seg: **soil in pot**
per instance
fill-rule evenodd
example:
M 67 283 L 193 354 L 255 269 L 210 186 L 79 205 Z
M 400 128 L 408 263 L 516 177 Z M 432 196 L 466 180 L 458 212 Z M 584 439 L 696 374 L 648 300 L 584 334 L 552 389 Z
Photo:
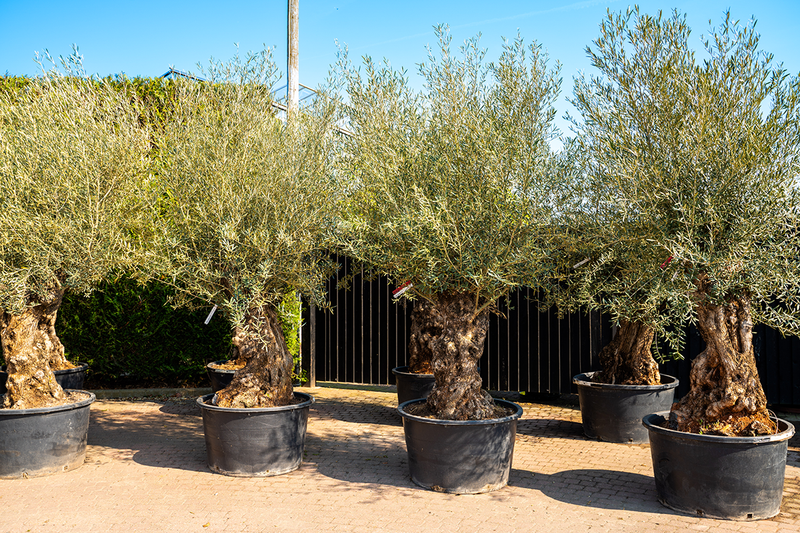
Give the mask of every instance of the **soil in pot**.
M 777 434 L 748 437 L 734 437 L 683 432 L 666 428 L 669 411 L 644 416 L 643 423 L 649 434 L 655 481 L 659 501 L 667 507 L 690 515 L 733 520 L 753 520 L 769 518 L 779 513 L 782 498 L 788 442 L 795 432 L 793 425 L 781 419 L 774 419 L 779 430 Z
M 415 411 L 414 406 L 425 403 L 424 398 L 402 403 L 397 410 L 402 415 L 412 481 L 418 485 L 435 491 L 460 494 L 484 493 L 499 489 L 507 485 L 511 467 L 517 422 L 522 414 L 522 409 L 519 405 L 503 400 L 494 400 L 498 407 L 511 415 L 493 419 L 460 421 L 442 420 L 413 415 L 408 410 Z
M 294 391 L 295 404 L 285 406 L 264 408 L 228 408 L 211 405 L 213 394 L 200 397 L 197 401 L 202 413 L 208 463 L 209 468 L 215 472 L 232 476 L 259 477 L 279 475 L 297 469 L 301 463 L 304 446 L 309 408 L 315 399 L 309 395 Z
M 236 371 L 244 366 L 244 364 L 238 364 L 229 360 L 218 360 L 206 365 L 207 372 L 213 393 L 225 388 L 230 384 Z
M 598 383 L 593 381 L 595 371 L 576 375 L 572 382 L 577 386 L 584 432 L 587 437 L 610 442 L 625 443 L 648 443 L 648 431 L 642 424 L 642 418 L 647 415 L 669 409 L 673 403 L 675 391 L 679 383 L 676 378 L 661 373 L 661 385 L 631 385 Z
M 85 391 L 68 391 L 72 403 L 54 407 L 27 409 L 0 409 L 0 459 L 0 478 L 13 478 L 42 476 L 75 469 L 84 463 L 89 423 L 89 413 L 90 405 L 95 399 L 95 394 Z

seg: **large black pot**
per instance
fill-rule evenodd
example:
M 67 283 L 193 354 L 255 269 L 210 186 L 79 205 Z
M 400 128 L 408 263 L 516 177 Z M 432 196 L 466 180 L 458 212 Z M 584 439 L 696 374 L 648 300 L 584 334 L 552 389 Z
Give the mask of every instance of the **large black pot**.
M 413 482 L 420 486 L 441 492 L 464 494 L 484 493 L 499 489 L 507 485 L 512 462 L 517 422 L 522 414 L 522 408 L 517 404 L 503 400 L 494 400 L 497 405 L 515 410 L 513 414 L 504 418 L 473 421 L 456 421 L 432 419 L 415 416 L 405 412 L 408 406 L 426 401 L 423 398 L 402 403 L 398 408 L 403 421 L 411 477 Z
M 591 381 L 594 372 L 575 375 L 572 382 L 577 386 L 583 426 L 585 435 L 591 438 L 598 438 L 604 441 L 622 443 L 646 443 L 648 439 L 648 432 L 642 425 L 642 418 L 646 415 L 670 409 L 674 399 L 675 391 L 678 386 L 678 379 L 661 373 L 662 385 L 630 385 L 595 383 Z
M 659 501 L 669 508 L 691 515 L 722 519 L 751 520 L 768 518 L 779 514 L 783 489 L 788 442 L 795 430 L 793 425 L 777 418 L 779 433 L 775 435 L 748 437 L 731 437 L 680 432 L 662 427 L 670 412 L 666 411 L 645 416 L 642 422 L 649 434 L 655 481 Z
M 235 370 L 213 368 L 209 365 L 216 364 L 223 364 L 227 362 L 227 360 L 222 360 L 218 361 L 215 361 L 206 365 L 207 372 L 213 392 L 217 392 L 227 387 L 231 382 L 234 376 Z
M 64 389 L 82 390 L 84 385 L 86 372 L 88 368 L 88 363 L 83 362 L 79 362 L 75 368 L 54 371 L 56 382 Z M 3 366 L 3 370 L 0 374 L 0 394 L 4 394 L 7 392 L 6 383 L 8 375 L 5 371 L 7 367 Z
M 315 400 L 309 395 L 295 391 L 294 396 L 302 403 L 293 405 L 269 408 L 226 408 L 210 405 L 213 393 L 197 399 L 202 412 L 208 464 L 212 471 L 231 476 L 271 476 L 283 474 L 297 469 L 302 460 L 309 408 Z
M 0 409 L 0 478 L 13 478 L 42 476 L 75 469 L 84 463 L 89 423 L 90 404 L 95 401 L 95 394 L 85 391 L 69 391 L 82 393 L 86 398 L 68 405 L 45 408 L 21 409 Z
M 398 405 L 411 400 L 427 398 L 435 384 L 435 379 L 433 374 L 422 374 L 409 372 L 407 365 L 391 369 L 396 379 L 397 389 Z

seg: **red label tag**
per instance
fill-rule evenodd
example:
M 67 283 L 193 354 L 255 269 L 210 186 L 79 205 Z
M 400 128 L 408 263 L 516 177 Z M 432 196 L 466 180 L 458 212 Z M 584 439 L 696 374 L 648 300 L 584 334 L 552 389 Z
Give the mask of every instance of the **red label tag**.
M 403 284 L 392 292 L 393 298 L 397 298 L 399 297 L 408 290 L 413 287 L 413 284 L 409 281 Z
M 673 256 L 669 256 L 660 266 L 661 269 L 663 269 L 670 263 L 673 258 Z

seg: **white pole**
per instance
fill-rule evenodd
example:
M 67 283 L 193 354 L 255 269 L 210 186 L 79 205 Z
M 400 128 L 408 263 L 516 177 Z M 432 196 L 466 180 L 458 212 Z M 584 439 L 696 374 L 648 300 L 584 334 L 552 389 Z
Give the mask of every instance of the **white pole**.
M 299 0 L 288 0 L 288 46 L 287 69 L 287 114 L 292 114 L 298 109 L 299 105 Z

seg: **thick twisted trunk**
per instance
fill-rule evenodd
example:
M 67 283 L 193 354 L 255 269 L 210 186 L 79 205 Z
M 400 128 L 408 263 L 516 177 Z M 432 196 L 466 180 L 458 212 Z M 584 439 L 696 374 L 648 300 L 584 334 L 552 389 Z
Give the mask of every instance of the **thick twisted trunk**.
M 64 293 L 64 289 L 55 289 L 43 302 L 27 309 L 19 316 L 0 311 L 0 336 L 8 373 L 7 392 L 2 398 L 2 408 L 24 409 L 62 405 L 70 402 L 69 398 L 55 380 L 53 371 L 73 367 L 64 359 L 64 348 L 56 334 L 54 326 L 58 309 L 61 304 Z
M 481 390 L 481 380 L 478 369 L 478 363 L 483 351 L 489 323 L 489 312 L 485 309 L 478 311 L 474 295 L 466 293 L 445 293 L 440 296 L 431 310 L 434 319 L 442 325 L 442 332 L 433 343 L 433 358 L 432 365 L 436 383 L 427 400 L 427 406 L 435 417 L 446 420 L 477 420 L 497 417 L 497 410 L 489 394 Z
M 293 400 L 292 377 L 292 358 L 288 351 L 276 312 L 271 306 L 265 306 L 248 310 L 244 325 L 236 328 L 232 342 L 235 350 L 234 359 L 244 362 L 245 366 L 237 370 L 231 383 L 227 388 L 217 392 L 217 405 L 223 407 L 251 408 L 290 405 Z
M 698 328 L 706 344 L 705 350 L 693 361 L 690 379 L 690 392 L 673 407 L 670 419 L 670 426 L 681 431 L 737 436 L 753 435 L 774 433 L 776 428 L 766 409 L 767 402 L 758 374 L 752 346 L 752 326 L 749 300 L 742 298 L 732 300 L 725 306 L 711 305 L 704 302 L 703 293 L 699 291 L 697 299 Z
M 636 385 L 659 385 L 661 381 L 658 365 L 652 356 L 651 349 L 654 336 L 654 331 L 643 323 L 621 320 L 619 329 L 611 342 L 602 349 L 599 355 L 599 360 L 603 370 L 594 377 L 593 381 L 602 383 Z
M 420 299 L 415 302 L 411 317 L 410 336 L 408 349 L 409 355 L 409 362 L 408 367 L 410 372 L 422 374 L 433 374 L 433 368 L 432 364 L 434 344 L 443 331 L 443 325 L 439 319 L 441 315 L 433 312 L 435 306 L 426 300 Z

